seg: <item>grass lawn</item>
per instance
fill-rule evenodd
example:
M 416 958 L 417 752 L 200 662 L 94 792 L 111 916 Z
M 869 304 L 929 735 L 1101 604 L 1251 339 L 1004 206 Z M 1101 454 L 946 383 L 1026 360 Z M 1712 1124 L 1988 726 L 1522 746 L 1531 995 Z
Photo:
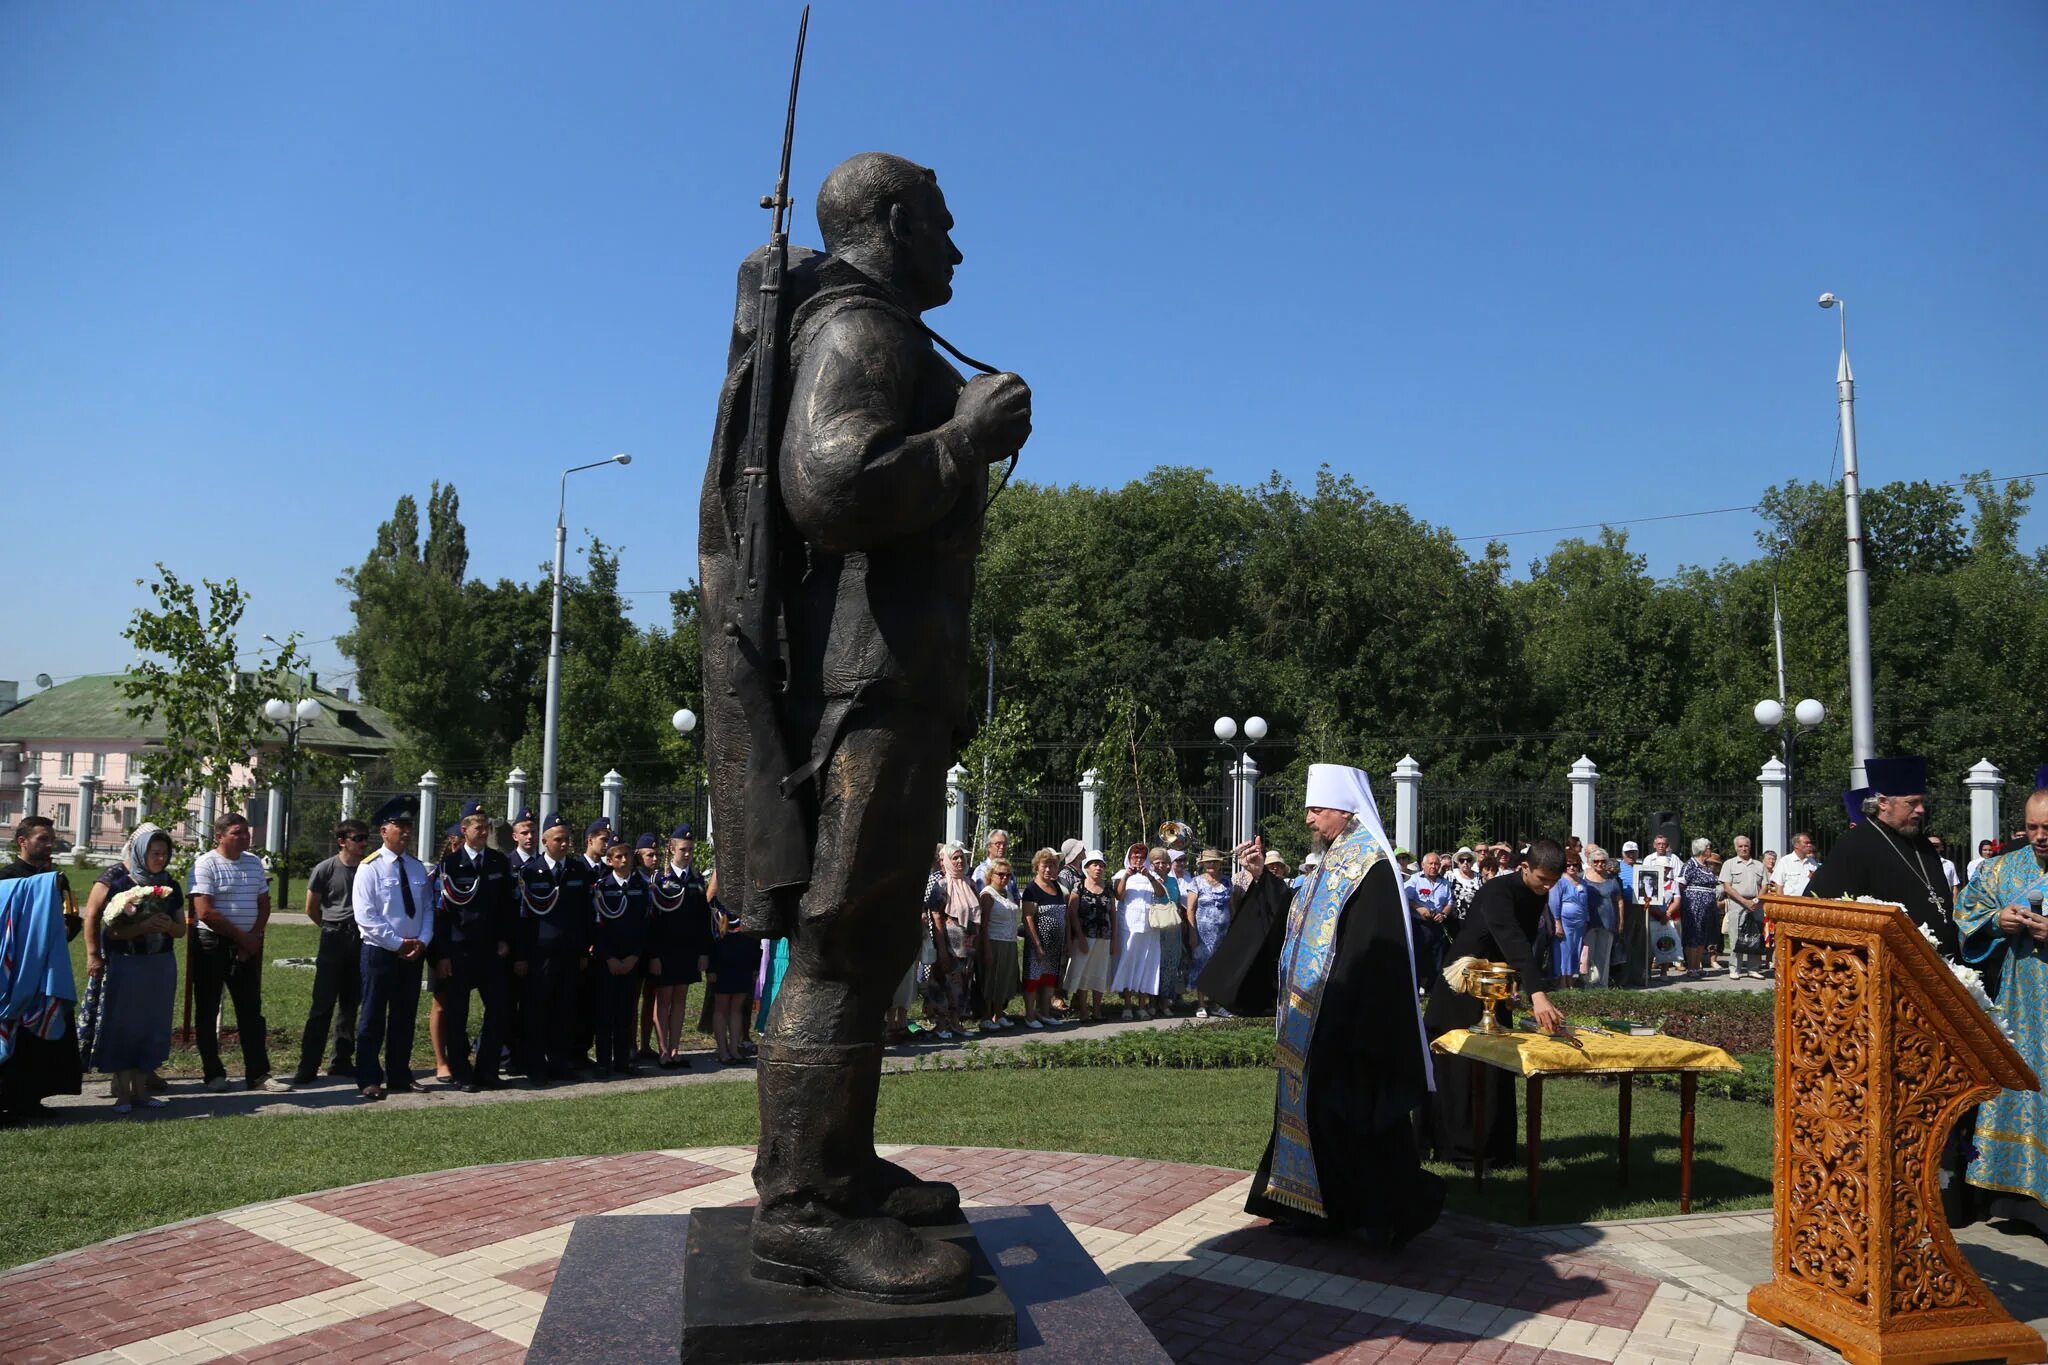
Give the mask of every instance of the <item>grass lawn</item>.
M 404 1110 L 84 1124 L 0 1131 L 0 1168 L 8 1175 L 6 1210 L 0 1217 L 0 1266 L 10 1266 L 127 1232 L 255 1202 L 404 1174 L 502 1161 L 755 1141 L 758 1129 L 752 1085 L 725 1082 L 587 1098 L 512 1102 L 441 1111 Z M 1263 1068 L 1197 1069 L 1133 1068 L 968 1071 L 890 1075 L 882 1087 L 876 1134 L 880 1141 L 1090 1152 L 1252 1169 L 1265 1147 L 1273 1097 L 1273 1072 Z M 1545 1099 L 1544 1221 L 1556 1223 L 1676 1212 L 1677 1096 L 1639 1087 L 1634 1103 L 1634 1188 L 1621 1192 L 1614 1182 L 1615 1088 L 1602 1081 L 1551 1083 Z M 1694 1209 L 1725 1210 L 1763 1206 L 1769 1199 L 1770 1113 L 1768 1106 L 1700 1097 Z M 1451 1208 L 1510 1222 L 1522 1222 L 1526 1189 L 1519 1168 L 1491 1175 L 1484 1199 L 1452 1171 Z

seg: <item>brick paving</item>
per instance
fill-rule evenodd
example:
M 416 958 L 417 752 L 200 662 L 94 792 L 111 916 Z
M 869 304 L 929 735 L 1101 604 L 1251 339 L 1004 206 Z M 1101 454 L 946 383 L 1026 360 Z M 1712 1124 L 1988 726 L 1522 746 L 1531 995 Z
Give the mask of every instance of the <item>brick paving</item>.
M 1751 1214 L 1523 1231 L 1453 1215 L 1398 1256 L 1286 1233 L 1242 1213 L 1248 1178 L 1239 1171 L 1123 1158 L 1007 1150 L 920 1147 L 885 1149 L 921 1175 L 956 1180 L 970 1204 L 1051 1204 L 1173 1358 L 1189 1365 L 1305 1365 L 1309 1362 L 1391 1361 L 1404 1365 L 1583 1365 L 1595 1361 L 1645 1365 L 1827 1365 L 1838 1356 L 1741 1312 L 1743 1248 L 1768 1228 L 1768 1216 Z M 652 1214 L 751 1202 L 751 1149 L 728 1147 L 553 1160 L 438 1172 L 258 1205 L 101 1244 L 0 1276 L 0 1361 L 33 1365 L 83 1359 L 113 1365 L 206 1361 L 477 1362 L 521 1359 L 530 1343 L 574 1219 L 587 1213 Z

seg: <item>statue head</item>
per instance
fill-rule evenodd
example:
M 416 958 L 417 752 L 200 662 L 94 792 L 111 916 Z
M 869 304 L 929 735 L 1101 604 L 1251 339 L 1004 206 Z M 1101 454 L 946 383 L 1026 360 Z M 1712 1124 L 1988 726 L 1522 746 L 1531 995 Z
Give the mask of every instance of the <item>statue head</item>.
M 816 218 L 827 250 L 898 294 L 918 312 L 941 306 L 951 298 L 953 269 L 964 259 L 949 235 L 954 223 L 932 170 L 895 155 L 865 152 L 848 159 L 829 172 L 816 198 Z

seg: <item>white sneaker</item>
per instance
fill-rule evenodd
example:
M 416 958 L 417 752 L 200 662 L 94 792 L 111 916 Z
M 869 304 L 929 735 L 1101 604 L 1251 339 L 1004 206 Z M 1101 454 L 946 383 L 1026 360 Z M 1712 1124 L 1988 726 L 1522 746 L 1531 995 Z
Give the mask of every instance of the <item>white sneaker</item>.
M 1194 1017 L 1199 1020 L 1204 1020 L 1210 1018 L 1210 1011 L 1205 1007 L 1198 1007 Z
M 234 1087 L 230 1079 L 225 1076 L 219 1076 L 205 1081 L 203 1089 L 211 1093 L 225 1093 L 231 1091 Z
M 297 1087 L 287 1078 L 273 1075 L 264 1078 L 259 1087 L 263 1091 L 271 1093 L 292 1093 Z
M 1226 1009 L 1219 1006 L 1214 1009 L 1211 1013 L 1213 1018 L 1222 1019 L 1231 1019 L 1235 1016 Z

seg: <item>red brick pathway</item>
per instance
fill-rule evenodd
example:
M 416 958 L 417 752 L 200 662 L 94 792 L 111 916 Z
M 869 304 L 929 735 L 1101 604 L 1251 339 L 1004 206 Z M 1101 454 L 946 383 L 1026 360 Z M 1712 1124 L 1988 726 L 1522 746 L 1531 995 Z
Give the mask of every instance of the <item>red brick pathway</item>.
M 118 1365 L 159 1361 L 482 1362 L 523 1357 L 575 1217 L 596 1212 L 663 1213 L 751 1202 L 750 1150 L 725 1148 L 555 1160 L 415 1176 L 243 1209 L 102 1244 L 0 1277 L 0 1361 L 10 1365 L 89 1359 Z M 1680 1285 L 1601 1257 L 1472 1220 L 1451 1218 L 1395 1258 L 1352 1244 L 1289 1236 L 1241 1213 L 1247 1176 L 1213 1168 L 1097 1156 L 980 1149 L 912 1148 L 891 1155 L 925 1176 L 955 1180 L 970 1203 L 1047 1203 L 1058 1211 L 1171 1355 L 1189 1365 L 1371 1361 L 1554 1365 L 1615 1360 L 1653 1365 L 1829 1361 L 1834 1357 Z

